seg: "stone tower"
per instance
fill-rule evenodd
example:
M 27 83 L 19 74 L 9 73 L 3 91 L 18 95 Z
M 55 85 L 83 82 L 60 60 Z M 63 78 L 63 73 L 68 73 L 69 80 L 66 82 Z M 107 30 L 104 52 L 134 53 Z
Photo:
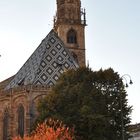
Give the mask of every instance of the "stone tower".
M 78 62 L 79 66 L 85 66 L 85 34 L 86 18 L 85 9 L 81 9 L 81 1 L 79 0 L 57 0 L 57 12 L 55 17 L 54 18 L 54 28 L 58 35 L 62 40 L 67 48 L 68 48 L 75 59 Z

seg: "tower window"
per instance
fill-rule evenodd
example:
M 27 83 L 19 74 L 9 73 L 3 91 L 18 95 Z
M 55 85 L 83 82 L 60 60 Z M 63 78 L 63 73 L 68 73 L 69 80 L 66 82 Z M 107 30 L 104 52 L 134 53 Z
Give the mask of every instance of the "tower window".
M 8 134 L 9 120 L 9 115 L 7 109 L 4 114 L 3 123 L 3 140 L 8 140 Z
M 22 138 L 24 135 L 24 108 L 21 104 L 18 109 L 18 133 Z
M 76 45 L 77 41 L 76 31 L 72 29 L 68 31 L 67 36 L 67 43 L 75 43 Z

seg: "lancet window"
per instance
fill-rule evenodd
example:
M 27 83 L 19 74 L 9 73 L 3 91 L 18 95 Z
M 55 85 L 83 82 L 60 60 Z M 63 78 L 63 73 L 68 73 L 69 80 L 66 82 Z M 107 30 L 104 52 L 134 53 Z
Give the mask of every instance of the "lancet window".
M 24 109 L 23 105 L 20 105 L 18 108 L 18 133 L 22 138 L 24 135 Z

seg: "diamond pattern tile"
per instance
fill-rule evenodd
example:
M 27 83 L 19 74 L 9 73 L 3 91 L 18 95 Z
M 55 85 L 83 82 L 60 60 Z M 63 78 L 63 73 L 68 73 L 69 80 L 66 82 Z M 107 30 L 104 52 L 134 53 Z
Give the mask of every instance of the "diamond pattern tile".
M 50 85 L 48 86 L 54 85 L 59 78 L 62 73 L 67 69 L 75 69 L 79 67 L 78 65 L 69 51 L 64 45 L 64 44 L 54 31 L 52 30 L 45 38 L 41 43 L 39 46 L 29 58 L 17 73 L 15 76 L 7 86 L 5 89 L 5 90 L 19 86 L 19 84 L 26 85 L 30 84 L 39 85 Z
M 44 69 L 45 68 L 47 64 L 46 63 L 46 62 L 42 60 L 41 65 Z
M 44 73 L 43 73 L 40 78 L 45 82 L 48 78 L 48 76 Z
M 53 36 L 50 40 L 53 45 L 56 41 Z
M 52 48 L 51 53 L 54 57 L 57 53 L 57 51 L 53 49 Z
M 66 69 L 70 68 L 70 66 L 66 61 L 64 65 L 64 66 Z
M 52 58 L 49 54 L 47 57 L 46 55 L 46 60 L 50 62 L 52 59 Z
M 65 50 L 64 49 L 62 53 L 66 58 L 67 54 Z
M 54 70 L 53 69 L 49 67 L 46 71 L 50 76 L 52 74 Z
M 52 65 L 55 70 L 58 66 L 58 65 L 55 60 L 52 64 Z
M 56 45 L 56 47 L 59 51 L 62 47 L 59 43 Z

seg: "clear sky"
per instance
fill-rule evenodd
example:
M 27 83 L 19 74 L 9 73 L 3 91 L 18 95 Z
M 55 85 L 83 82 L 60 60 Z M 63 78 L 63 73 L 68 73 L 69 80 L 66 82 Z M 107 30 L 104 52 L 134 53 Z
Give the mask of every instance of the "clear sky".
M 133 105 L 132 123 L 140 123 L 140 85 L 140 43 L 140 0 L 82 0 L 82 7 L 86 7 L 87 16 L 86 39 L 86 57 L 89 62 L 90 67 L 94 70 L 98 70 L 101 68 L 106 69 L 111 67 L 122 76 L 122 75 L 127 74 L 131 75 L 134 84 L 127 89 L 128 95 L 129 105 Z M 1 81 L 15 74 L 25 62 L 53 27 L 53 17 L 56 11 L 56 0 L 0 0 L 0 54 L 2 55 L 0 58 L 0 81 Z M 130 79 L 127 77 L 128 83 Z

